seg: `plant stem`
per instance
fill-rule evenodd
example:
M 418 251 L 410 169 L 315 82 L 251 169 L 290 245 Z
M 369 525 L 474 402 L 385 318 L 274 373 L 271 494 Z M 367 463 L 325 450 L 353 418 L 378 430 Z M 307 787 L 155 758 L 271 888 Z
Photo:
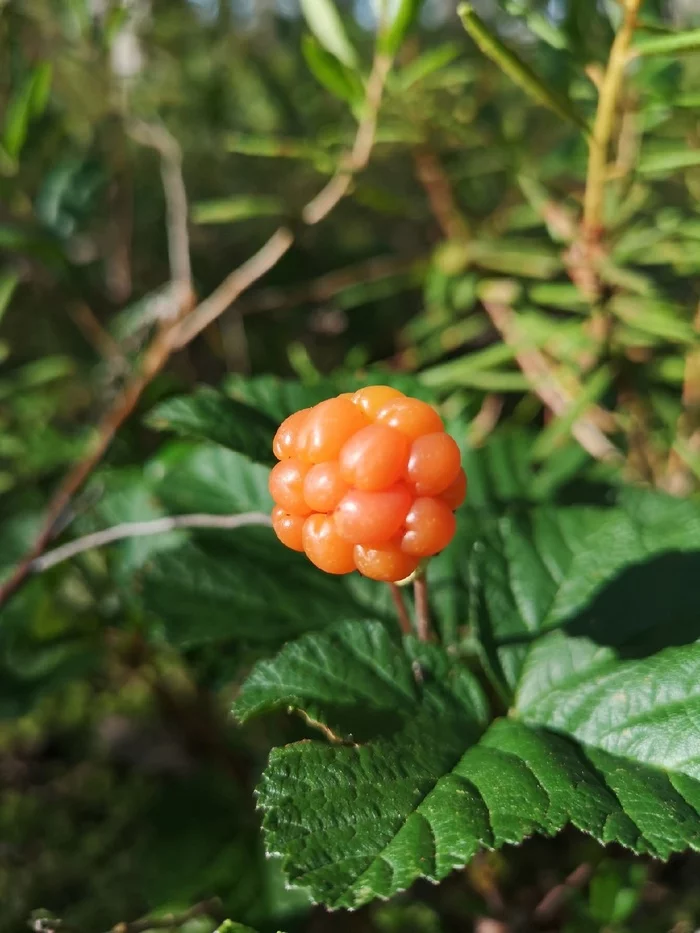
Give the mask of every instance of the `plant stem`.
M 616 108 L 631 42 L 637 22 L 640 0 L 624 0 L 624 18 L 612 44 L 605 74 L 601 85 L 597 110 L 589 146 L 589 156 L 585 195 L 583 224 L 586 237 L 592 241 L 598 240 L 601 231 L 608 151 L 614 125 Z
M 409 635 L 413 633 L 413 628 L 399 587 L 394 583 L 388 583 L 390 588 L 393 601 L 397 611 L 398 620 L 401 630 L 404 635 Z
M 428 599 L 427 578 L 425 569 L 422 569 L 417 572 L 414 582 L 414 591 L 416 622 L 416 629 L 417 635 L 420 641 L 427 642 L 430 637 L 430 620 Z

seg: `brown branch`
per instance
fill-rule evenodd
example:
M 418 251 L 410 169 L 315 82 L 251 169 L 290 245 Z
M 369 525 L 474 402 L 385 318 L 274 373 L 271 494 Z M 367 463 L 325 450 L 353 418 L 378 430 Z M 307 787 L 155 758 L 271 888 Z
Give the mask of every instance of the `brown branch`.
M 457 204 L 449 178 L 434 151 L 426 143 L 413 148 L 413 157 L 417 177 L 426 192 L 433 215 L 447 239 L 465 241 L 469 235 L 469 230 Z
M 215 320 L 248 288 L 275 266 L 291 247 L 294 241 L 294 236 L 290 230 L 281 226 L 257 252 L 226 278 L 223 283 L 186 318 L 181 323 L 174 337 L 175 346 L 180 349 L 186 345 Z
M 602 218 L 609 146 L 614 126 L 617 103 L 628 58 L 629 49 L 637 22 L 640 0 L 624 0 L 624 15 L 622 24 L 616 35 L 611 48 L 607 66 L 599 91 L 599 101 L 589 146 L 589 156 L 584 203 L 583 229 L 586 238 L 594 242 L 599 238 L 602 228 Z
M 181 153 L 178 145 L 165 129 L 135 123 L 129 128 L 133 137 L 159 151 L 166 204 L 171 282 L 170 289 L 171 301 L 165 303 L 166 313 L 136 372 L 99 423 L 93 443 L 84 458 L 70 470 L 49 504 L 43 524 L 32 546 L 0 588 L 0 608 L 19 590 L 31 574 L 32 566 L 45 550 L 74 495 L 100 462 L 119 428 L 134 410 L 148 384 L 163 368 L 174 351 L 185 346 L 234 302 L 242 292 L 269 271 L 289 249 L 294 241 L 294 235 L 286 227 L 280 227 L 260 250 L 235 271 L 206 299 L 196 308 L 191 278 L 187 221 L 187 197 L 181 170 Z M 392 63 L 392 58 L 377 50 L 366 90 L 365 113 L 359 123 L 355 140 L 345 166 L 307 206 L 302 215 L 307 224 L 314 224 L 325 218 L 349 189 L 354 173 L 366 167 L 372 150 L 385 82 Z
M 346 194 L 350 188 L 354 175 L 365 168 L 369 160 L 374 142 L 379 111 L 385 84 L 393 60 L 390 55 L 378 52 L 375 56 L 371 72 L 367 81 L 364 114 L 360 121 L 353 146 L 344 164 L 317 196 L 310 201 L 302 211 L 303 220 L 310 225 L 315 225 L 326 217 Z
M 83 536 L 43 554 L 31 563 L 31 571 L 37 573 L 42 572 L 81 553 L 129 538 L 167 533 L 179 529 L 210 529 L 231 530 L 252 525 L 271 525 L 271 519 L 266 513 L 252 512 L 233 515 L 190 514 L 175 516 L 170 516 L 142 522 L 127 522 Z
M 518 365 L 543 403 L 556 415 L 563 415 L 574 400 L 562 386 L 544 355 L 536 348 L 524 348 L 517 332 L 512 309 L 506 305 L 492 301 L 482 301 L 483 305 L 493 323 L 501 334 L 505 343 L 513 348 Z M 621 462 L 621 454 L 596 424 L 592 420 L 590 415 L 583 415 L 575 421 L 571 427 L 571 433 L 585 450 L 596 459 L 608 462 Z M 588 411 L 595 411 L 595 406 L 591 405 Z
M 134 121 L 129 126 L 129 132 L 133 139 L 143 145 L 155 149 L 161 157 L 161 176 L 166 205 L 166 224 L 171 281 L 179 283 L 184 288 L 191 288 L 192 278 L 189 243 L 188 222 L 189 209 L 186 189 L 182 173 L 182 154 L 180 146 L 173 136 L 163 126 Z
M 567 877 L 563 883 L 555 886 L 545 895 L 536 907 L 533 914 L 533 919 L 538 925 L 549 924 L 558 916 L 567 901 L 575 891 L 586 886 L 592 877 L 594 870 L 590 864 L 585 863 L 580 865 Z

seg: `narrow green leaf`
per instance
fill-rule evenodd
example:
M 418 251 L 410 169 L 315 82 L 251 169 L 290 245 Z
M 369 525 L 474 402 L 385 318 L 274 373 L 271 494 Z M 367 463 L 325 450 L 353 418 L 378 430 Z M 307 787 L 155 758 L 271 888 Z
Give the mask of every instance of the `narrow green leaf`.
M 331 94 L 348 103 L 356 105 L 362 98 L 364 93 L 362 83 L 356 74 L 348 68 L 337 58 L 326 50 L 313 35 L 305 35 L 302 39 L 302 52 L 307 65 L 314 76 Z
M 570 121 L 587 133 L 588 129 L 586 122 L 566 95 L 550 87 L 517 55 L 505 46 L 497 36 L 493 34 L 477 14 L 470 3 L 462 3 L 458 8 L 458 14 L 466 31 L 484 54 L 497 64 L 502 71 L 518 86 L 538 103 L 549 108 L 559 116 Z
M 380 35 L 378 40 L 379 48 L 388 55 L 394 56 L 399 49 L 409 31 L 415 23 L 423 6 L 423 0 L 399 0 L 398 8 L 389 25 Z
M 612 373 L 609 366 L 600 366 L 583 384 L 577 398 L 568 406 L 563 414 L 553 418 L 540 433 L 532 451 L 533 458 L 537 460 L 544 460 L 550 456 L 563 438 L 567 437 L 574 422 L 583 415 L 589 406 L 600 399 L 608 389 L 612 380 Z
M 681 309 L 669 302 L 641 297 L 619 295 L 611 300 L 610 307 L 613 313 L 632 326 L 651 335 L 676 343 L 692 345 L 697 343 L 697 334 L 690 320 L 686 319 Z
M 52 63 L 47 61 L 36 66 L 34 73 L 34 78 L 32 91 L 31 110 L 32 116 L 37 117 L 43 114 L 48 104 L 52 84 L 53 74 L 53 67 Z
M 268 196 L 241 195 L 227 198 L 205 201 L 193 205 L 191 213 L 193 222 L 201 224 L 215 224 L 230 223 L 265 216 L 278 216 L 284 212 L 284 205 L 281 199 Z
M 466 354 L 460 358 L 429 368 L 420 374 L 421 381 L 426 385 L 432 387 L 440 387 L 460 385 L 475 385 L 471 380 L 476 376 L 514 358 L 515 352 L 513 348 L 504 343 L 497 343 L 486 349 Z
M 20 279 L 19 275 L 11 271 L 0 273 L 0 322 L 8 308 L 16 288 L 19 283 Z
M 300 0 L 303 15 L 311 31 L 325 49 L 334 57 L 351 69 L 357 65 L 357 55 L 347 36 L 342 20 L 332 0 Z
M 407 90 L 452 62 L 460 53 L 460 47 L 455 43 L 444 43 L 434 48 L 430 48 L 402 67 L 395 78 L 395 82 L 403 91 Z
M 632 47 L 632 54 L 643 56 L 664 55 L 674 55 L 680 52 L 700 50 L 700 29 L 691 29 L 686 31 L 672 34 L 638 37 Z
M 12 95 L 6 109 L 4 122 L 2 142 L 6 154 L 12 159 L 18 159 L 26 140 L 29 124 L 32 117 L 40 114 L 46 106 L 51 81 L 52 71 L 50 63 L 42 63 L 34 68 L 24 79 Z
M 687 142 L 679 140 L 673 143 L 656 144 L 652 147 L 648 146 L 643 148 L 642 154 L 637 164 L 637 171 L 643 175 L 666 175 L 681 169 L 700 165 L 700 149 L 689 148 Z
M 251 406 L 235 400 L 211 388 L 201 388 L 189 395 L 175 397 L 160 403 L 151 411 L 145 420 L 147 425 L 156 430 L 170 430 L 182 436 L 215 442 L 227 448 L 242 453 L 258 463 L 273 463 L 272 442 L 277 426 L 276 422 L 265 414 Z

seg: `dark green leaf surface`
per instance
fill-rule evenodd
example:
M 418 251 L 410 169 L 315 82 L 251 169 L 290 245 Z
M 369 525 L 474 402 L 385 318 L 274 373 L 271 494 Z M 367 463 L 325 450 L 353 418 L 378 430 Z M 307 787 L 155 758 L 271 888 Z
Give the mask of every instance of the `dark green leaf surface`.
M 403 650 L 397 634 L 378 622 L 343 622 L 324 633 L 310 635 L 289 644 L 273 659 L 258 662 L 248 678 L 233 710 L 241 720 L 280 707 L 291 707 L 308 711 L 311 705 L 326 724 L 334 726 L 333 717 L 341 713 L 343 722 L 355 722 L 362 728 L 364 717 L 384 715 L 396 723 L 408 721 L 419 714 L 426 701 L 425 693 L 416 682 L 414 663 L 425 664 L 437 682 L 429 688 L 436 699 L 441 691 L 453 698 L 457 698 L 482 721 L 486 714 L 482 698 L 471 675 L 464 669 L 450 662 L 440 650 L 421 645 L 410 637 Z M 437 705 L 448 702 L 444 697 Z
M 275 462 L 272 452 L 272 442 L 277 425 L 274 420 L 255 408 L 231 398 L 213 389 L 201 388 L 189 395 L 172 398 L 158 404 L 148 415 L 146 423 L 156 430 L 172 431 L 182 436 L 211 441 L 243 454 L 258 462 L 265 463 Z

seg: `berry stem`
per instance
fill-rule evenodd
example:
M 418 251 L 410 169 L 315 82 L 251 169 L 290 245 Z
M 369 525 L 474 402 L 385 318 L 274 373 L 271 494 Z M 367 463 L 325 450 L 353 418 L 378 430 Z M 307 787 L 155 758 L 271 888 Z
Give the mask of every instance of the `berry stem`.
M 420 641 L 428 642 L 430 635 L 430 619 L 428 599 L 427 577 L 425 568 L 419 568 L 414 579 L 414 595 L 416 619 L 416 629 L 417 635 Z
M 399 587 L 394 583 L 388 583 L 390 588 L 393 601 L 396 607 L 399 625 L 403 634 L 408 635 L 412 634 L 413 630 L 411 622 Z

